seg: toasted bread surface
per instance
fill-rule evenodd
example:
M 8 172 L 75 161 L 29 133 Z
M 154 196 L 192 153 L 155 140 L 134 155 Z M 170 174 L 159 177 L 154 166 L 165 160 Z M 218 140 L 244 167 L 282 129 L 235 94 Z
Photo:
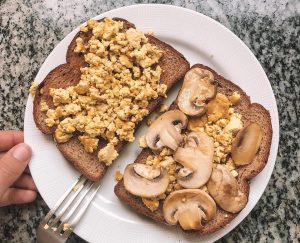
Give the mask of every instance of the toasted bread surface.
M 79 68 L 86 65 L 83 54 L 74 53 L 74 49 L 76 45 L 76 40 L 79 36 L 84 40 L 88 40 L 91 36 L 91 31 L 85 32 L 78 32 L 69 45 L 66 57 L 67 63 L 60 65 L 50 72 L 38 87 L 35 97 L 34 102 L 33 114 L 36 125 L 44 134 L 52 135 L 57 127 L 48 127 L 44 121 L 46 114 L 40 111 L 41 107 L 41 101 L 44 100 L 50 108 L 54 108 L 52 98 L 49 93 L 51 88 L 65 88 L 76 85 L 80 80 L 81 73 Z M 78 140 L 76 135 L 67 142 L 57 144 L 58 148 L 67 160 L 74 165 L 74 167 L 89 179 L 95 181 L 99 181 L 104 175 L 106 171 L 106 167 L 104 163 L 98 161 L 97 154 L 100 149 L 106 146 L 107 142 L 103 140 L 100 142 L 97 151 L 91 154 L 86 152 Z M 159 62 L 159 64 L 163 71 L 161 77 L 160 83 L 167 85 L 168 91 L 174 84 L 182 79 L 189 68 L 189 62 L 185 59 L 183 55 L 167 44 L 150 35 L 147 35 L 149 42 L 160 48 L 164 53 Z M 161 102 L 162 97 L 154 100 L 150 101 L 148 108 L 150 114 Z M 135 28 L 133 24 L 123 19 L 118 18 L 114 18 L 114 20 L 119 20 L 124 22 L 124 29 Z M 126 142 L 122 142 L 117 146 L 116 150 L 120 153 Z
M 241 167 L 237 169 L 238 173 L 237 181 L 238 181 L 239 190 L 243 192 L 249 197 L 249 180 L 258 174 L 263 169 L 267 162 L 271 145 L 272 135 L 272 131 L 271 118 L 269 113 L 262 105 L 255 103 L 251 103 L 249 96 L 239 87 L 230 81 L 219 75 L 215 71 L 208 67 L 197 63 L 190 68 L 198 67 L 209 70 L 214 74 L 215 79 L 217 86 L 217 91 L 226 95 L 230 95 L 236 91 L 240 93 L 241 97 L 240 102 L 235 107 L 236 111 L 242 115 L 242 120 L 245 126 L 252 122 L 258 123 L 261 127 L 263 135 L 260 148 L 252 163 Z M 151 218 L 156 221 L 162 223 L 166 223 L 163 216 L 162 207 L 162 202 L 157 210 L 153 212 L 144 205 L 140 197 L 135 196 L 126 191 L 122 180 L 117 183 L 114 189 L 114 191 L 118 198 L 137 212 Z M 217 210 L 216 217 L 212 220 L 204 223 L 204 227 L 200 230 L 194 232 L 196 233 L 205 234 L 214 232 L 221 228 L 225 227 L 228 223 L 234 219 L 238 213 L 235 214 L 227 212 L 217 206 Z M 135 161 L 135 163 L 145 163 L 146 159 L 152 152 L 148 149 L 143 149 Z M 174 103 L 169 109 L 176 109 L 177 105 Z

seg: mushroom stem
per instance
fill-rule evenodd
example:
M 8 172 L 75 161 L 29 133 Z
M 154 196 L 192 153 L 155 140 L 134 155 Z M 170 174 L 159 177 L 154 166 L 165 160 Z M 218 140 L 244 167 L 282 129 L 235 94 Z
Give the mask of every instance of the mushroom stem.
M 205 184 L 209 179 L 212 171 L 213 155 L 214 147 L 212 138 L 203 132 L 191 132 L 188 136 L 187 142 L 184 148 L 178 148 L 174 155 L 174 160 L 184 166 L 179 172 L 177 176 L 177 180 L 178 184 L 185 188 L 199 188 Z M 186 172 L 191 172 L 193 173 L 183 173 Z M 187 176 L 181 176 L 185 174 Z
M 171 127 L 167 130 L 163 130 L 160 135 L 161 142 L 166 146 L 172 149 L 172 150 L 176 150 L 181 142 L 182 142 L 182 137 L 180 133 L 181 132 L 178 132 L 174 126 L 172 127 Z

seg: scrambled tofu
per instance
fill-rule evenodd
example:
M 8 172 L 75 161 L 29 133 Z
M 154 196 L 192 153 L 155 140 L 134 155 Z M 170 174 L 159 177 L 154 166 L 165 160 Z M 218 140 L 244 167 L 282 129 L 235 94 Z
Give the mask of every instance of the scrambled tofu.
M 211 122 L 215 122 L 220 119 L 223 118 L 228 118 L 229 116 L 229 108 L 231 104 L 229 100 L 226 95 L 219 93 L 217 93 L 216 97 L 207 104 L 207 113 L 208 121 Z
M 114 145 L 113 145 L 110 143 L 108 143 L 104 148 L 99 151 L 98 155 L 99 161 L 100 161 L 104 162 L 107 166 L 111 165 L 113 160 L 115 160 L 118 156 L 119 155 L 117 151 L 115 150 Z
M 229 123 L 226 125 L 225 130 L 232 132 L 234 134 L 235 134 L 240 130 L 243 128 L 243 124 L 241 120 L 241 115 L 237 113 L 233 113 L 230 117 Z
M 204 115 L 200 117 L 191 117 L 188 122 L 188 130 L 193 131 L 199 131 L 204 129 L 200 129 L 205 126 L 205 125 L 208 121 L 207 117 L 208 116 Z
M 235 92 L 230 96 L 228 98 L 232 105 L 235 105 L 239 103 L 241 97 L 239 93 L 237 92 Z
M 159 109 L 159 113 L 163 113 L 167 111 L 169 108 L 167 105 L 163 104 L 162 104 Z
M 35 81 L 33 81 L 29 90 L 30 93 L 32 97 L 34 97 L 36 93 L 38 87 L 38 83 Z
M 142 148 L 147 148 L 148 146 L 145 135 L 143 136 L 141 136 L 139 140 L 139 146 Z
M 156 211 L 159 206 L 159 200 L 155 198 L 154 199 L 142 198 L 142 200 L 145 206 L 151 210 L 152 212 Z
M 40 106 L 41 104 L 40 110 L 43 112 L 47 111 L 48 109 L 49 111 L 49 107 L 46 102 L 47 101 L 42 100 Z
M 83 32 L 91 31 L 92 35 L 88 41 L 80 37 L 76 38 L 76 45 L 74 52 L 83 54 L 87 66 L 81 68 L 81 78 L 77 85 L 66 88 L 50 89 L 50 95 L 53 100 L 54 107 L 50 109 L 45 103 L 41 104 L 41 111 L 46 113 L 45 124 L 50 127 L 56 126 L 55 137 L 56 141 L 60 143 L 66 142 L 72 137 L 74 132 L 80 132 L 79 140 L 82 144 L 86 152 L 91 153 L 97 150 L 99 139 L 104 139 L 110 143 L 109 147 L 98 153 L 99 160 L 105 162 L 108 166 L 116 157 L 118 153 L 112 153 L 109 158 L 105 150 L 111 150 L 111 146 L 116 146 L 121 141 L 133 141 L 136 124 L 142 120 L 148 113 L 148 105 L 150 100 L 166 95 L 167 86 L 159 83 L 162 70 L 158 63 L 163 54 L 162 50 L 149 43 L 144 33 L 132 28 L 124 29 L 123 22 L 106 18 L 101 22 L 89 20 L 86 26 L 79 28 Z

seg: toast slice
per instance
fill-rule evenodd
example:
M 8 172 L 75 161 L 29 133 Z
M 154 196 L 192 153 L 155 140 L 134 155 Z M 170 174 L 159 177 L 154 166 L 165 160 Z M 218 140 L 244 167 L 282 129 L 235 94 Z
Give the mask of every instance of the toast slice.
M 267 162 L 271 145 L 272 133 L 272 128 L 270 114 L 262 105 L 255 103 L 251 103 L 248 95 L 239 87 L 223 77 L 217 74 L 215 71 L 208 67 L 200 64 L 196 64 L 191 68 L 198 67 L 211 71 L 214 75 L 217 86 L 217 92 L 219 92 L 229 96 L 236 91 L 241 95 L 241 98 L 239 104 L 235 105 L 235 110 L 242 115 L 242 120 L 245 126 L 252 122 L 260 124 L 263 136 L 260 148 L 252 163 L 238 168 L 237 170 L 238 174 L 237 180 L 238 180 L 239 189 L 249 197 L 249 180 L 257 175 L 265 166 Z M 115 193 L 119 199 L 137 212 L 146 216 L 160 223 L 166 223 L 162 210 L 162 202 L 157 210 L 153 212 L 144 205 L 141 198 L 133 195 L 126 191 L 122 180 L 117 183 L 114 189 Z M 236 217 L 237 213 L 235 214 L 227 212 L 217 206 L 217 213 L 214 219 L 205 223 L 203 228 L 199 231 L 196 232 L 202 234 L 212 233 L 225 226 Z M 147 157 L 152 153 L 150 149 L 143 149 L 135 161 L 135 163 L 145 163 Z M 176 103 L 174 102 L 170 109 L 176 109 L 177 107 Z
M 84 56 L 73 51 L 76 45 L 76 40 L 79 36 L 85 41 L 91 37 L 91 31 L 85 32 L 80 32 L 74 37 L 69 46 L 67 51 L 66 58 L 67 63 L 60 65 L 50 72 L 39 86 L 38 86 L 34 101 L 33 115 L 37 127 L 45 134 L 52 135 L 57 127 L 48 127 L 44 121 L 46 114 L 40 111 L 41 105 L 41 101 L 45 100 L 49 108 L 53 108 L 52 98 L 49 93 L 50 88 L 65 88 L 76 85 L 80 80 L 81 73 L 79 68 L 86 65 L 84 60 Z M 104 175 L 107 168 L 105 164 L 98 161 L 97 155 L 99 150 L 106 146 L 107 142 L 103 140 L 99 142 L 98 149 L 92 154 L 86 152 L 78 140 L 77 136 L 73 136 L 69 142 L 57 144 L 57 146 L 66 159 L 72 163 L 74 167 L 92 181 L 99 181 Z M 159 64 L 163 71 L 161 75 L 160 83 L 167 85 L 167 90 L 169 90 L 174 84 L 182 79 L 189 68 L 189 62 L 185 59 L 183 55 L 167 44 L 150 35 L 146 35 L 150 43 L 162 49 L 164 53 L 159 62 Z M 162 97 L 154 100 L 150 101 L 148 108 L 150 114 L 161 102 Z M 126 20 L 118 18 L 114 18 L 114 20 L 124 21 L 124 29 L 135 28 L 134 24 L 131 23 Z M 119 153 L 127 142 L 120 142 L 116 149 Z

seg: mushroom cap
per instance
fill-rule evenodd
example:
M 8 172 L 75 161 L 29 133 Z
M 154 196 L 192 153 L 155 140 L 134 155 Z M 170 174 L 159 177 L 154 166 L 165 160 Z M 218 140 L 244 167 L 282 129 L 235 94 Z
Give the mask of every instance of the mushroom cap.
M 151 198 L 156 197 L 162 194 L 166 191 L 169 184 L 169 177 L 167 172 L 164 168 L 159 168 L 159 175 L 153 168 L 153 179 L 148 179 L 141 176 L 141 171 L 144 166 L 144 170 L 149 172 L 149 165 L 140 164 L 135 171 L 135 165 L 139 164 L 130 164 L 126 166 L 123 177 L 125 189 L 132 194 L 138 196 L 146 198 Z
M 166 112 L 157 118 L 151 125 L 148 130 L 146 134 L 146 141 L 148 146 L 153 150 L 158 150 L 165 146 L 166 146 L 174 150 L 176 150 L 179 145 L 182 141 L 182 136 L 179 132 L 186 127 L 188 122 L 187 118 L 185 114 L 179 110 L 171 110 Z
M 208 191 L 218 205 L 219 206 L 226 211 L 233 213 L 236 213 L 242 210 L 245 206 L 247 202 L 247 197 L 245 193 L 239 191 L 238 187 L 238 183 L 236 179 L 232 175 L 225 165 L 219 165 L 214 168 L 210 179 L 208 183 L 207 182 L 207 187 Z
M 204 132 L 192 132 L 188 134 L 187 141 L 184 148 L 179 147 L 174 155 L 174 160 L 184 166 L 179 172 L 177 177 L 177 181 L 182 187 L 187 188 L 198 188 L 204 185 L 208 181 L 210 177 L 212 172 L 213 158 L 214 147 L 213 143 L 213 139 Z M 180 176 L 186 174 L 188 176 Z M 192 173 L 186 173 L 190 171 Z
M 177 101 L 178 106 L 181 111 L 190 116 L 199 116 L 205 113 L 206 109 L 206 102 L 211 99 L 216 95 L 216 87 L 214 84 L 214 78 L 213 74 L 209 70 L 203 69 L 196 67 L 187 72 L 185 76 L 184 81 L 178 96 Z
M 236 165 L 243 165 L 250 164 L 253 160 L 260 146 L 262 138 L 262 132 L 260 126 L 256 123 L 252 123 L 247 126 L 238 132 L 237 136 L 235 138 L 232 143 L 231 155 L 233 160 Z
M 182 189 L 184 190 L 173 191 L 165 200 L 163 206 L 163 214 L 165 219 L 168 224 L 175 225 L 178 221 L 180 225 L 184 230 L 198 230 L 203 227 L 202 220 L 208 221 L 213 219 L 216 214 L 216 205 L 214 201 L 207 193 L 202 190 L 198 189 Z

